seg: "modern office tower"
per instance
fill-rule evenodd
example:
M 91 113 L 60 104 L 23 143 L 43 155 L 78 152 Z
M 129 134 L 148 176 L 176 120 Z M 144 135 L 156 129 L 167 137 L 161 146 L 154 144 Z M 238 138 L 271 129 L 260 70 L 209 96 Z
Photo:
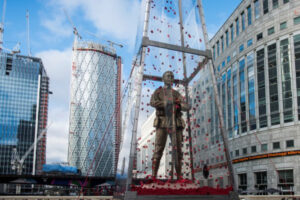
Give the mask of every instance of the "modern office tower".
M 24 157 L 25 160 L 23 166 L 22 174 L 39 174 L 46 159 L 46 134 L 45 132 L 47 124 L 49 84 L 49 79 L 47 75 L 41 59 L 37 58 L 18 55 L 1 52 L 0 55 L 0 174 L 13 174 L 17 173 L 16 170 L 12 170 L 12 159 L 13 153 L 15 148 L 20 160 L 33 144 L 33 149 L 28 155 Z M 45 135 L 40 137 L 40 133 Z
M 87 42 L 83 41 L 79 42 L 75 41 L 73 49 L 73 60 L 72 67 L 71 90 L 70 119 L 69 136 L 68 161 L 70 165 L 79 167 L 83 175 L 94 176 L 111 177 L 115 176 L 116 172 L 118 159 L 120 138 L 120 110 L 121 66 L 121 58 L 117 56 L 114 49 L 91 42 Z
M 229 148 L 235 175 L 235 179 L 239 189 L 247 191 L 251 190 L 258 191 L 263 191 L 268 188 L 277 188 L 283 191 L 282 193 L 291 193 L 300 194 L 299 164 L 300 160 L 300 138 L 299 133 L 300 107 L 300 60 L 300 0 L 243 0 L 210 41 L 213 54 L 218 83 L 219 97 L 224 117 L 225 127 L 229 140 Z M 220 159 L 223 154 L 217 150 L 222 142 L 219 138 L 219 131 L 216 115 L 212 115 L 211 123 L 215 124 L 209 134 L 210 142 L 200 141 L 200 145 L 204 144 L 208 147 L 203 149 L 200 160 L 200 168 L 198 176 L 201 180 L 205 180 L 202 175 L 201 170 L 204 164 L 208 164 L 212 176 L 208 178 L 208 183 L 214 186 L 219 183 L 213 181 L 220 177 L 224 178 L 224 182 L 227 182 L 226 170 L 220 170 L 215 167 L 225 163 L 225 159 Z M 214 104 L 213 112 L 217 111 Z M 204 155 L 217 155 L 207 157 Z

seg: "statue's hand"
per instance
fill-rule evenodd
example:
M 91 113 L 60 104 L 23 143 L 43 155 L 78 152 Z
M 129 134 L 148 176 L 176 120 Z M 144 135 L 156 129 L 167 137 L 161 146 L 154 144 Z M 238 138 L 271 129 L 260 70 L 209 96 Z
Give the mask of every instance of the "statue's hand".
M 187 111 L 191 109 L 193 107 L 191 105 L 183 103 L 180 104 L 181 106 L 182 111 Z

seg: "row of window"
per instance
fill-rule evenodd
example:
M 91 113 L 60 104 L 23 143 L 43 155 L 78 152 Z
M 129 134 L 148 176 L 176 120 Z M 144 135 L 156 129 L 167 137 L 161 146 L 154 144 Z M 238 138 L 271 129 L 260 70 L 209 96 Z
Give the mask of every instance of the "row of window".
M 271 126 L 280 124 L 280 114 L 279 109 L 280 103 L 282 103 L 283 123 L 294 122 L 293 111 L 292 84 L 291 52 L 289 39 L 287 38 L 275 43 L 271 44 L 266 47 L 250 53 L 236 62 L 222 74 L 218 81 L 218 86 L 220 97 L 220 101 L 223 107 L 224 124 L 228 131 L 229 137 L 250 131 L 269 126 L 269 121 Z M 299 97 L 297 99 L 300 115 L 300 72 L 300 58 L 300 35 L 294 35 L 294 42 L 295 60 L 296 82 L 295 88 L 299 91 L 294 95 Z M 271 114 L 267 115 L 267 107 Z M 253 64 L 256 59 L 256 66 Z M 276 60 L 280 60 L 279 64 Z M 254 72 L 256 67 L 256 75 Z M 267 84 L 269 87 L 265 88 Z M 281 96 L 282 101 L 279 100 Z M 257 118 L 259 123 L 257 125 Z M 216 127 L 218 127 L 217 120 Z
M 292 194 L 289 192 L 293 192 L 294 180 L 293 172 L 292 168 L 287 170 L 279 170 L 277 171 L 277 175 L 278 179 L 277 184 L 278 189 L 281 191 L 281 194 L 285 194 L 287 193 Z M 261 191 L 263 195 L 265 191 L 268 187 L 268 184 L 267 171 L 261 171 L 259 172 L 254 172 L 253 174 L 255 182 L 254 183 L 254 187 L 255 189 Z M 238 185 L 239 189 L 243 190 L 247 190 L 248 186 L 248 177 L 249 173 L 241 173 L 243 174 L 238 174 Z
M 251 149 L 249 149 L 246 147 L 241 149 L 241 153 L 240 154 L 240 149 L 236 149 L 235 152 L 235 157 L 240 157 L 242 155 L 246 155 L 250 153 L 254 154 L 258 153 L 257 145 L 254 145 L 249 148 Z M 281 149 L 281 142 L 279 141 L 277 141 L 272 143 L 272 148 L 273 150 L 277 150 Z M 285 143 L 285 147 L 288 148 L 293 148 L 294 146 L 294 140 L 286 140 Z M 268 150 L 268 144 L 266 143 L 264 143 L 260 145 L 260 152 L 267 152 Z M 233 156 L 233 152 L 231 150 L 230 154 L 232 158 Z
M 225 42 L 223 34 L 213 47 L 213 56 L 214 60 L 223 52 L 224 52 L 225 47 L 229 47 L 231 41 L 232 44 L 234 40 L 234 38 L 239 36 L 239 33 L 244 31 L 246 27 L 246 23 L 249 27 L 252 23 L 252 5 L 250 4 L 246 9 L 240 13 L 239 17 L 236 18 L 234 24 L 232 23 L 229 28 L 225 32 Z M 254 16 L 256 20 L 260 17 L 260 15 L 261 5 L 260 0 L 255 0 L 253 5 L 254 7 Z M 263 0 L 263 14 L 267 14 L 269 10 L 268 0 Z M 278 8 L 279 4 L 278 0 L 272 0 L 273 5 L 273 9 L 274 9 Z M 280 25 L 280 29 L 282 30 L 286 28 L 287 24 L 286 22 L 282 22 Z M 268 29 L 268 35 L 269 35 L 273 34 L 275 30 L 274 27 L 272 27 Z M 294 20 L 294 24 L 299 24 L 300 22 L 300 17 L 296 17 Z M 258 40 L 262 39 L 263 35 L 264 34 L 260 33 L 257 36 L 257 40 Z M 283 4 L 285 4 L 289 2 L 288 0 L 283 0 Z M 240 51 L 244 48 L 242 47 L 244 46 L 240 47 Z M 252 39 L 251 40 L 247 42 L 252 43 Z M 241 30 L 240 28 L 241 25 Z
M 251 39 L 247 40 L 246 45 L 243 43 L 239 46 L 239 53 L 241 53 L 245 50 L 245 46 L 248 48 L 248 47 L 252 46 L 253 42 L 253 38 L 249 38 Z M 279 30 L 283 30 L 287 28 L 287 21 L 285 21 L 281 23 L 280 24 Z M 263 39 L 263 32 L 256 34 L 256 38 L 257 42 L 262 39 Z M 274 26 L 267 30 L 268 36 L 273 34 L 274 32 L 275 34 L 275 30 Z M 300 16 L 294 18 L 294 25 L 300 24 Z M 224 61 L 220 63 L 223 63 L 217 67 L 218 72 L 219 71 L 225 67 L 225 61 Z M 231 60 L 231 56 L 227 56 L 227 60 L 226 58 L 227 64 L 229 64 Z M 236 55 L 236 51 L 234 51 L 232 56 L 234 57 Z

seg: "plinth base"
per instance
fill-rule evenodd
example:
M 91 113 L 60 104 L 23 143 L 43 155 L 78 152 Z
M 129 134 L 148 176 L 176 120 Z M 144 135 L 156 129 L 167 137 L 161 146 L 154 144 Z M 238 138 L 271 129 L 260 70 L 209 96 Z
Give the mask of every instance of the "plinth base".
M 144 195 L 142 196 L 138 195 L 137 198 L 137 200 L 230 200 L 229 196 L 227 195 Z
M 140 184 L 131 186 L 131 191 L 125 194 L 125 200 L 155 200 L 178 199 L 187 200 L 191 199 L 192 200 L 196 199 L 203 200 L 236 200 L 235 196 L 232 192 L 232 187 L 224 188 L 201 187 L 197 184 L 189 180 L 180 180 L 176 181 L 172 180 L 159 180 L 155 179 L 153 180 L 149 180 L 144 182 L 140 180 Z

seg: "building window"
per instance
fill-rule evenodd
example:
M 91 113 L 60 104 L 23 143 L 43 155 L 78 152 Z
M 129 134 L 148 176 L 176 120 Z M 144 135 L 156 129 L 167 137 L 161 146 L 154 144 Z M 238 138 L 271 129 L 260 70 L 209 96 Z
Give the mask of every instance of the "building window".
M 223 116 L 225 127 L 226 125 L 226 74 L 225 72 L 222 76 L 222 102 L 223 114 L 224 118 Z M 225 65 L 225 60 L 224 62 L 224 67 Z
M 266 14 L 268 13 L 268 0 L 263 0 L 263 13 Z
M 256 121 L 255 102 L 255 85 L 254 68 L 253 64 L 254 60 L 254 54 L 252 53 L 247 56 L 248 80 L 248 95 L 249 113 L 249 120 L 250 130 L 255 130 L 256 128 Z
M 263 37 L 263 33 L 259 33 L 258 35 L 257 33 L 257 41 L 261 40 Z
M 236 51 L 234 50 L 232 54 L 233 57 L 237 56 L 236 55 Z
M 298 110 L 298 120 L 300 120 L 300 34 L 294 36 L 294 44 L 295 66 L 295 71 L 297 91 L 296 94 L 297 94 Z
M 267 188 L 267 172 L 265 171 L 263 172 L 256 172 L 255 175 L 255 186 L 256 190 L 266 190 Z
M 256 153 L 257 151 L 257 149 L 256 144 L 255 146 L 251 146 L 251 153 Z
M 273 8 L 274 9 L 278 8 L 278 0 L 272 0 Z
M 287 27 L 287 22 L 286 21 L 281 23 L 280 24 L 280 30 L 286 29 Z
M 260 16 L 260 4 L 259 0 L 255 0 L 254 4 L 255 18 L 256 19 L 258 19 Z
M 259 120 L 260 128 L 268 127 L 267 126 L 266 105 L 266 101 L 265 82 L 265 77 L 264 60 L 265 52 L 264 54 L 264 49 L 260 49 L 262 50 L 257 51 L 257 56 L 256 54 L 257 60 L 257 74 L 258 100 L 259 111 L 258 116 L 259 114 Z
M 289 2 L 289 0 L 283 0 L 284 5 L 285 4 Z
M 282 170 L 278 171 L 278 188 L 284 191 L 283 194 L 291 194 L 292 190 L 293 192 L 294 180 L 293 175 L 293 171 L 292 169 L 290 170 Z
M 241 13 L 242 27 L 242 31 L 246 30 L 245 29 L 245 13 L 243 12 Z
M 224 39 L 222 35 L 221 40 L 221 44 L 222 52 L 224 52 Z
M 239 179 L 239 184 L 238 189 L 245 190 L 247 190 L 247 174 L 245 173 L 241 174 L 238 175 Z
M 253 39 L 249 39 L 247 42 L 247 47 L 250 47 L 253 43 Z
M 243 148 L 243 155 L 246 155 L 247 153 L 247 148 Z
M 248 26 L 252 24 L 252 11 L 251 6 L 248 6 L 247 9 L 248 22 Z
M 226 37 L 226 47 L 230 46 L 229 45 L 229 34 L 228 29 L 225 33 Z
M 274 33 L 275 31 L 274 27 L 272 27 L 268 29 L 268 35 L 270 35 Z
M 284 123 L 291 122 L 293 121 L 293 102 L 292 98 L 291 81 L 291 71 L 289 59 L 289 39 L 285 39 L 280 41 L 280 65 L 282 81 L 282 95 L 283 107 Z
M 227 64 L 230 62 L 231 58 L 230 56 L 227 56 Z
M 280 148 L 280 142 L 273 142 L 273 150 L 281 149 Z
M 296 17 L 294 19 L 294 25 L 300 24 L 300 16 Z
M 227 124 L 228 130 L 227 128 L 228 132 L 228 137 L 231 138 L 232 138 L 232 112 L 231 110 L 232 106 L 231 87 L 231 70 L 230 68 L 227 72 L 227 112 L 228 126 Z M 228 63 L 228 59 L 227 57 L 227 61 Z M 229 58 L 230 60 L 230 55 Z
M 239 51 L 240 52 L 242 52 L 244 49 L 244 44 L 242 44 L 241 46 L 240 44 Z
M 213 47 L 213 55 L 214 61 L 216 58 L 216 50 L 214 45 Z
M 216 108 L 214 113 L 215 115 L 215 142 L 218 143 L 219 137 L 219 129 L 220 131 L 219 124 L 218 112 Z M 217 85 L 218 93 L 221 94 L 221 77 L 219 77 L 217 81 Z
M 234 28 L 233 23 L 230 27 L 231 33 L 231 44 L 234 40 Z
M 246 112 L 246 104 L 245 87 L 245 70 L 244 72 L 245 64 L 245 59 L 242 59 L 239 63 L 240 87 L 240 111 L 241 125 L 242 133 L 248 132 L 247 131 Z
M 290 148 L 294 147 L 294 140 L 287 140 L 286 143 L 286 148 Z
M 237 63 L 234 63 L 233 68 L 233 78 L 232 76 L 233 83 L 233 104 L 234 114 L 234 131 L 235 135 L 238 135 L 239 133 L 238 116 L 239 110 L 238 101 L 239 103 L 238 96 L 238 86 L 237 69 Z
M 272 44 L 267 47 L 268 53 L 268 64 L 269 80 L 269 84 L 270 104 L 270 109 L 271 121 L 271 125 L 275 125 L 280 124 L 279 106 L 278 97 L 278 90 L 277 71 L 276 52 L 276 43 Z
M 268 151 L 268 144 L 261 144 L 261 152 L 265 152 Z
M 220 44 L 218 40 L 217 42 L 217 56 L 221 55 L 220 54 Z
M 239 157 L 239 150 L 235 150 L 235 153 L 236 157 Z
M 239 18 L 236 18 L 235 22 L 236 24 L 236 36 L 240 35 L 239 34 Z

